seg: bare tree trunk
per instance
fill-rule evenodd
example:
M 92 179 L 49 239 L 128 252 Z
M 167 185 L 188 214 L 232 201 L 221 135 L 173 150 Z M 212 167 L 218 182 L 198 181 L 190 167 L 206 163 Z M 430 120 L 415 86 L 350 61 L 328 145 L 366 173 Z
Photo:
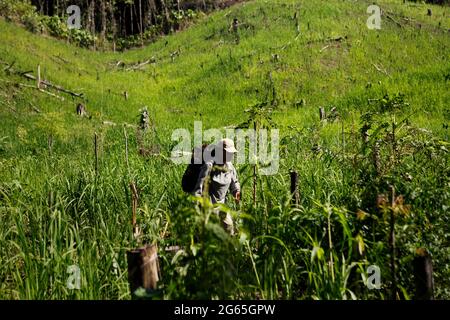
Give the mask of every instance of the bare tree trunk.
M 149 0 L 148 3 L 149 8 L 148 12 L 149 22 L 152 26 L 153 25 L 156 23 L 156 18 L 155 14 L 156 10 L 156 5 L 154 0 Z
M 43 0 L 39 0 L 39 7 L 38 9 L 40 14 L 43 15 L 44 13 L 44 7 L 45 1 Z
M 142 15 L 142 0 L 139 0 L 138 5 L 139 3 L 139 29 L 141 41 L 141 46 L 143 46 L 143 32 Z
M 134 6 L 133 2 L 130 6 L 130 18 L 131 30 L 131 34 L 134 34 L 133 16 L 133 4 Z
M 95 1 L 93 0 L 91 0 L 89 4 L 88 15 L 88 27 L 89 31 L 93 34 L 95 33 L 95 19 L 94 21 L 95 15 L 94 13 L 95 9 Z
M 116 33 L 117 35 L 116 21 L 114 11 L 114 7 L 112 1 L 113 0 L 110 0 L 109 3 L 109 7 L 111 23 L 111 30 L 113 38 L 113 51 L 115 51 Z
M 96 6 L 95 5 L 95 0 L 92 0 L 91 3 L 91 21 L 92 23 L 91 28 L 91 32 L 94 38 L 94 51 L 96 47 L 95 36 L 96 30 L 95 13 Z
M 169 26 L 170 21 L 168 9 L 165 1 L 163 0 L 161 0 L 162 11 L 163 11 L 165 18 L 165 23 L 164 31 L 165 33 L 169 33 L 171 28 L 170 24 Z
M 119 21 L 120 33 L 121 36 L 125 36 L 126 34 L 126 24 L 125 13 L 125 9 L 121 12 Z
M 105 1 L 107 0 L 101 0 L 101 28 L 100 37 L 103 43 L 105 41 L 106 37 L 107 19 L 107 15 Z
M 137 7 L 133 2 L 133 16 L 136 21 L 137 31 L 139 34 L 140 32 L 140 26 Z M 138 4 L 139 6 L 139 3 Z

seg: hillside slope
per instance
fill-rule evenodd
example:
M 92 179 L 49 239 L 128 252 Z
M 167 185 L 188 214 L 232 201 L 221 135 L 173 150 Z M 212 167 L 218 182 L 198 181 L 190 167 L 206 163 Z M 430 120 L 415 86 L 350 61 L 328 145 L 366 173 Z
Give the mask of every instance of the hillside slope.
M 281 123 L 288 124 L 310 121 L 318 116 L 317 106 L 335 106 L 344 113 L 363 108 L 367 98 L 378 98 L 385 93 L 404 93 L 412 107 L 411 112 L 420 124 L 438 130 L 445 121 L 444 112 L 449 103 L 448 82 L 445 77 L 449 72 L 449 8 L 435 6 L 431 17 L 426 15 L 426 5 L 398 5 L 395 0 L 380 2 L 387 15 L 382 17 L 382 30 L 369 30 L 366 26 L 368 1 L 311 3 L 307 2 L 269 2 L 252 1 L 212 15 L 189 30 L 167 37 L 148 47 L 121 53 L 89 52 L 52 39 L 43 39 L 1 21 L 0 55 L 3 63 L 14 63 L 14 68 L 23 71 L 35 70 L 40 63 L 44 78 L 73 90 L 83 92 L 88 99 L 87 108 L 97 119 L 131 123 L 139 108 L 147 105 L 166 134 L 176 127 L 192 127 L 193 115 L 202 113 L 207 127 L 237 124 L 245 107 L 261 98 L 270 71 L 281 103 L 278 112 Z M 75 104 L 69 99 L 62 103 L 45 96 L 45 103 L 41 94 L 33 94 L 33 100 L 39 105 L 62 116 L 73 113 Z M 115 66 L 119 61 L 131 64 L 149 60 L 155 61 L 137 71 L 127 71 Z M 240 43 L 236 45 L 229 27 L 234 16 L 243 24 L 240 29 Z M 292 106 L 303 98 L 306 105 L 299 110 Z M 29 101 L 30 91 L 24 88 L 19 94 Z M 297 37 L 294 16 L 297 11 L 300 32 Z M 388 18 L 388 14 L 401 22 L 401 28 Z M 130 99 L 125 101 L 122 94 L 126 90 Z M 343 41 L 325 41 L 344 36 Z M 169 120 L 176 117 L 176 122 Z

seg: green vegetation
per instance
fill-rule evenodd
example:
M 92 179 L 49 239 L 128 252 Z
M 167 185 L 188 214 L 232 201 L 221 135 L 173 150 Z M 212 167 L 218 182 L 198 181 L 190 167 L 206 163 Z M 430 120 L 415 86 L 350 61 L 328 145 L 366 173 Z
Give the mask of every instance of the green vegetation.
M 59 0 L 55 1 L 51 0 L 42 1 L 38 0 L 1 0 L 0 5 L 0 13 L 6 20 L 21 24 L 28 30 L 35 33 L 50 35 L 85 48 L 100 49 L 122 50 L 136 46 L 140 46 L 153 41 L 162 35 L 186 28 L 199 16 L 223 4 L 222 0 L 215 0 L 188 2 L 177 0 L 88 0 Z M 73 26 L 76 19 L 82 28 L 71 28 L 66 24 L 70 21 Z M 77 19 L 73 6 L 79 7 L 79 15 Z
M 158 243 L 162 276 L 158 298 L 367 299 L 390 299 L 393 276 L 390 269 L 390 217 L 395 216 L 397 298 L 415 298 L 411 263 L 417 248 L 427 248 L 433 259 L 436 299 L 450 299 L 450 236 L 449 231 L 450 177 L 448 124 L 450 117 L 450 7 L 389 0 L 377 1 L 383 11 L 381 30 L 368 30 L 366 9 L 373 1 L 276 1 L 253 0 L 199 18 L 196 24 L 184 31 L 169 35 L 143 48 L 120 52 L 90 51 L 50 37 L 37 35 L 0 18 L 0 299 L 129 299 L 126 252 L 143 242 Z M 269 112 L 271 126 L 280 130 L 280 169 L 275 176 L 257 176 L 256 205 L 252 201 L 253 169 L 251 165 L 237 166 L 243 190 L 241 206 L 230 201 L 225 209 L 238 221 L 238 236 L 229 237 L 205 199 L 199 207 L 181 191 L 181 178 L 186 165 L 176 165 L 170 160 L 173 129 L 186 128 L 193 132 L 194 121 L 203 121 L 203 129 L 232 127 L 267 120 Z M 82 95 L 84 99 L 47 87 L 41 89 L 65 100 L 27 86 L 36 86 L 36 81 L 27 80 L 21 73 L 35 74 L 39 64 L 42 78 Z M 138 224 L 142 230 L 141 238 L 134 239 L 131 224 L 131 181 L 139 188 Z M 363 281 L 371 264 L 381 268 L 381 290 L 369 290 Z M 299 205 L 291 206 L 289 170 L 299 172 Z M 66 285 L 71 264 L 80 267 L 82 288 L 72 291 Z M 144 106 L 150 115 L 149 128 L 143 133 L 137 128 Z M 76 104 L 85 103 L 88 117 L 76 116 Z M 319 121 L 319 107 L 324 107 L 329 116 L 326 121 Z M 96 171 L 93 133 L 97 134 L 98 167 Z M 237 36 L 229 27 L 235 17 L 240 23 Z M 163 250 L 172 244 L 183 248 L 176 254 Z M 391 204 L 391 185 L 396 196 Z M 258 106 L 271 109 L 258 113 Z M 128 158 L 124 147 L 127 134 Z

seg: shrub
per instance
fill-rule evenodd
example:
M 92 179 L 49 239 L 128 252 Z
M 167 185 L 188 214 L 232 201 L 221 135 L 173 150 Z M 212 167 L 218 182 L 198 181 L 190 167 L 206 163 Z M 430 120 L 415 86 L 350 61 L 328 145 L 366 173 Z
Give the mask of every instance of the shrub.
M 0 3 L 0 15 L 5 17 L 7 20 L 17 22 L 23 22 L 21 17 L 25 17 L 31 14 L 35 13 L 35 7 L 30 4 L 29 1 L 4 0 L 3 0 Z

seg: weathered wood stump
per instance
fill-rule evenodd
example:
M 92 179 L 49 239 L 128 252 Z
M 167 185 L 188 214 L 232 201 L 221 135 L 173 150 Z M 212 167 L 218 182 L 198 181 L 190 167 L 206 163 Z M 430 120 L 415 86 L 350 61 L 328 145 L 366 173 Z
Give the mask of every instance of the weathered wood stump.
M 433 298 L 434 283 L 433 282 L 433 272 L 432 261 L 431 257 L 425 248 L 420 248 L 416 250 L 416 255 L 413 261 L 413 265 L 415 282 L 416 290 L 415 299 L 420 300 L 432 300 Z
M 159 279 L 159 266 L 157 245 L 146 245 L 146 246 L 136 249 L 127 252 L 128 272 L 128 277 L 131 294 L 133 295 L 137 289 L 142 288 L 148 291 L 156 290 Z
M 76 111 L 77 115 L 81 116 L 85 116 L 86 114 L 86 108 L 84 104 L 80 103 L 78 103 L 76 107 Z
M 324 107 L 320 107 L 319 109 L 320 121 L 322 121 L 326 120 L 326 116 L 325 109 Z

